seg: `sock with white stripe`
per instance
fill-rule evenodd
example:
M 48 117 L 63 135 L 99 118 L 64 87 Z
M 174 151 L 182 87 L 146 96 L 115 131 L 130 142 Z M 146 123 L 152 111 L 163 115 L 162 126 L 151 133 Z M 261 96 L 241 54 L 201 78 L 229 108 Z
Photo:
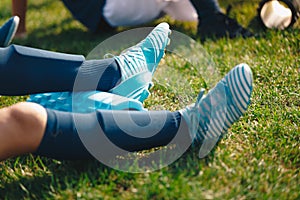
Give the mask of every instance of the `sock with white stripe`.
M 214 88 L 210 90 L 206 96 L 203 96 L 204 90 L 201 91 L 195 104 L 191 105 L 180 111 L 184 119 L 187 123 L 189 127 L 190 135 L 193 140 L 193 145 L 201 145 L 199 153 L 199 157 L 205 157 L 213 148 L 216 144 L 224 135 L 231 126 L 235 122 L 245 113 L 249 104 L 252 91 L 252 83 L 253 81 L 251 69 L 247 64 L 240 64 L 231 70 Z
M 143 40 L 136 45 L 126 50 L 120 55 L 115 57 L 115 59 L 120 67 L 121 75 L 121 81 L 116 87 L 112 88 L 109 92 L 120 95 L 126 97 L 136 99 L 142 102 L 148 97 L 149 93 L 148 89 L 152 86 L 152 76 L 155 71 L 157 66 L 162 58 L 166 47 L 169 43 L 170 39 L 168 38 L 171 32 L 167 23 L 161 23 L 153 29 L 151 33 Z

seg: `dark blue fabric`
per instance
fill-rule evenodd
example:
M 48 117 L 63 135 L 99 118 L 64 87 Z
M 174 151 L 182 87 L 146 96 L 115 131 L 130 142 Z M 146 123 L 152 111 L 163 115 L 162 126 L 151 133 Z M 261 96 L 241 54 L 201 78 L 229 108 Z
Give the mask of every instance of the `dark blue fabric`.
M 8 35 L 9 32 L 12 26 L 14 19 L 15 18 L 10 18 L 4 25 L 0 27 L 0 47 L 4 47 L 2 46 L 6 45 L 8 44 L 4 44 L 9 36 Z
M 143 150 L 166 145 L 172 140 L 178 131 L 179 125 L 180 127 L 181 116 L 179 112 L 159 111 L 151 111 L 147 112 L 143 111 L 110 111 L 107 110 L 103 111 L 98 111 L 98 120 L 102 128 L 109 140 L 119 147 L 127 151 L 134 151 Z M 133 123 L 122 122 L 122 118 L 129 118 Z M 131 132 L 136 133 L 137 137 L 133 135 L 129 135 L 124 129 L 125 128 Z M 153 129 L 157 128 L 158 126 L 160 131 L 154 134 Z M 138 128 L 135 127 L 148 127 L 142 131 Z M 164 124 L 161 128 L 161 121 Z M 152 124 L 148 123 L 152 122 Z
M 73 119 L 72 113 L 58 111 L 46 109 L 47 113 L 47 124 L 44 136 L 38 149 L 34 154 L 51 158 L 58 159 L 66 159 L 70 160 L 83 159 L 91 159 L 92 157 L 86 149 L 81 141 L 76 129 Z
M 208 16 L 212 13 L 216 13 L 221 11 L 220 6 L 219 8 L 218 0 L 191 0 L 191 2 L 196 10 L 198 15 L 200 19 L 200 20 Z
M 103 20 L 103 8 L 105 4 L 105 0 L 62 0 L 65 5 L 70 11 L 74 17 L 89 29 L 94 32 L 97 31 L 100 21 Z
M 181 116 L 179 112 L 157 111 L 150 111 L 154 115 L 164 121 L 165 121 L 164 125 L 158 133 L 151 137 L 139 138 L 131 136 L 125 133 L 114 119 L 114 116 L 118 115 L 120 117 L 128 117 L 128 112 L 133 121 L 140 125 L 146 125 L 149 121 L 149 112 L 131 111 L 117 111 L 99 110 L 95 113 L 85 114 L 78 114 L 46 109 L 48 118 L 47 119 L 47 124 L 44 136 L 38 149 L 34 154 L 44 156 L 51 158 L 67 160 L 79 160 L 92 158 L 91 154 L 87 151 L 78 134 L 77 130 L 86 130 L 86 134 L 90 134 L 94 130 L 100 125 L 106 136 L 116 145 L 128 151 L 136 151 L 166 145 L 172 140 L 177 133 L 181 122 Z M 81 127 L 75 126 L 74 117 L 81 122 Z M 128 124 L 127 128 L 135 130 L 135 126 Z M 139 133 L 140 134 L 146 136 L 147 131 Z M 151 129 L 158 124 L 154 124 L 148 128 Z M 96 141 L 97 145 L 101 145 L 101 141 Z
M 0 95 L 23 95 L 47 92 L 54 92 L 73 91 L 74 83 L 80 69 L 80 74 L 84 79 L 83 83 L 79 89 L 82 91 L 93 90 L 107 91 L 114 87 L 121 77 L 119 67 L 115 59 L 91 60 L 86 61 L 83 56 L 58 53 L 15 45 L 4 48 L 0 48 Z

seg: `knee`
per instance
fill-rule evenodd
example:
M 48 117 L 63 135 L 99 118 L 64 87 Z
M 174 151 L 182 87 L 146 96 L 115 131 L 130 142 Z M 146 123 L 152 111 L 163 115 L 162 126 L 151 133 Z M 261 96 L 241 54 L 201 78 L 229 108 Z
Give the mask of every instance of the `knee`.
M 43 136 L 45 130 L 47 118 L 47 114 L 44 108 L 39 105 L 34 103 L 22 102 L 23 103 L 18 103 L 10 107 L 9 108 L 9 115 L 11 126 L 13 130 L 14 137 L 17 143 L 21 146 L 26 146 L 29 151 L 33 151 L 38 148 Z

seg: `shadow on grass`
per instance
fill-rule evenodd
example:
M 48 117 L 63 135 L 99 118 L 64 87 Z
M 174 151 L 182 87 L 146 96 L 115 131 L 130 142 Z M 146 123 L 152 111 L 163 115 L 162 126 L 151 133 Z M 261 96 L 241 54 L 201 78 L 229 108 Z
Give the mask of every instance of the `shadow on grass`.
M 57 195 L 62 199 L 64 194 L 76 198 L 77 192 L 82 192 L 87 188 L 106 188 L 106 192 L 110 192 L 114 193 L 120 190 L 124 191 L 131 187 L 133 182 L 141 176 L 138 174 L 119 171 L 106 166 L 95 160 L 79 161 L 63 161 L 61 162 L 45 158 L 41 158 L 41 162 L 43 163 L 43 167 L 39 166 L 26 166 L 32 168 L 38 167 L 34 175 L 19 175 L 22 177 L 18 177 L 18 173 L 14 173 L 18 180 L 2 183 L 0 190 L 0 197 L 6 199 L 22 199 L 26 198 L 33 199 L 39 199 L 52 198 Z M 168 166 L 157 171 L 157 173 L 166 173 L 171 174 L 171 177 L 177 177 L 183 173 L 190 177 L 198 176 L 200 169 L 207 167 L 214 158 L 214 153 L 210 153 L 209 156 L 199 161 L 197 149 L 191 148 L 176 161 Z M 19 164 L 25 167 L 29 161 L 25 159 L 33 159 L 35 158 L 22 157 Z M 11 160 L 6 164 L 9 165 L 14 169 L 15 161 Z M 23 169 L 15 169 L 19 171 Z M 69 195 L 68 191 L 72 191 Z
M 50 159 L 41 159 L 45 164 L 47 172 L 40 173 L 43 175 L 26 176 L 22 177 L 15 181 L 4 183 L 2 184 L 2 188 L 0 188 L 0 198 L 11 199 L 25 199 L 23 198 L 43 199 L 49 197 L 54 197 L 52 196 L 61 192 L 68 189 L 73 190 L 77 188 L 83 187 L 83 180 L 88 179 L 89 184 L 95 183 L 100 184 L 104 184 L 100 182 L 102 181 L 109 180 L 109 176 L 114 170 L 105 166 L 100 163 L 96 161 L 91 160 L 87 161 L 72 161 L 54 162 Z M 11 161 L 11 165 L 13 166 L 15 162 Z

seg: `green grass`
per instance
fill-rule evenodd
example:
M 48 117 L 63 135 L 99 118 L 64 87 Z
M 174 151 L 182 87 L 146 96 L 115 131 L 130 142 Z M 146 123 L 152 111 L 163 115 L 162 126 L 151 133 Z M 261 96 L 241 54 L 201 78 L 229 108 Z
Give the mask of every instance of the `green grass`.
M 223 39 L 215 41 L 211 40 L 204 43 L 203 47 L 212 57 L 218 70 L 223 75 L 233 66 L 241 62 L 249 64 L 253 70 L 255 81 L 255 86 L 251 105 L 245 116 L 230 129 L 227 135 L 209 157 L 201 160 L 197 158 L 197 152 L 189 151 L 178 160 L 169 166 L 155 172 L 142 174 L 136 174 L 121 172 L 102 165 L 96 161 L 82 162 L 58 161 L 29 155 L 11 159 L 0 163 L 0 199 L 133 199 L 300 199 L 300 131 L 299 127 L 300 117 L 300 32 L 299 25 L 293 29 L 283 31 L 269 30 L 265 31 L 258 26 L 255 18 L 257 5 L 257 1 L 245 1 L 229 0 L 221 2 L 223 7 L 233 2 L 232 16 L 245 26 L 249 26 L 253 31 L 258 33 L 261 37 L 245 39 L 240 38 L 231 40 Z M 29 37 L 24 40 L 15 40 L 13 43 L 55 51 L 85 55 L 108 36 L 93 35 L 71 17 L 60 1 L 37 0 L 29 2 L 27 20 Z M 146 102 L 146 106 L 152 108 L 162 104 L 165 108 L 173 110 L 179 108 L 176 97 L 172 96 L 172 88 L 158 84 L 154 88 L 152 97 Z M 194 93 L 198 91 L 199 85 L 194 83 L 203 83 L 195 74 L 195 69 L 185 65 L 179 65 L 183 62 L 179 58 L 174 58 L 175 62 L 174 66 L 192 82 Z M 0 9 L 0 20 L 1 24 L 11 16 L 10 0 L 1 0 Z M 2 97 L 0 99 L 0 107 L 8 106 L 19 101 L 24 101 L 26 97 Z M 182 26 L 169 20 L 172 25 L 182 31 Z M 187 32 L 194 33 L 188 28 L 184 27 Z M 183 88 L 177 88 L 178 92 L 182 92 Z

